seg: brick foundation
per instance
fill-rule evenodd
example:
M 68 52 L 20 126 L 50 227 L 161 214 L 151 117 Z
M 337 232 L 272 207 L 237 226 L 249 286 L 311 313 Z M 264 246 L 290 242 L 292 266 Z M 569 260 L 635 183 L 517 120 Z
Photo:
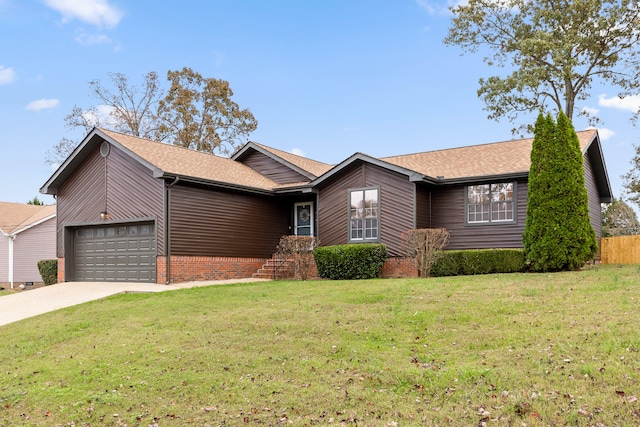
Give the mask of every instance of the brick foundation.
M 414 278 L 419 277 L 419 273 L 412 260 L 401 258 L 388 258 L 383 265 L 380 274 L 381 278 Z M 278 273 L 278 278 L 294 279 L 294 273 L 292 269 L 285 268 Z M 319 279 L 315 263 L 312 259 L 309 271 L 308 280 L 314 280 Z M 254 276 L 255 277 L 273 278 L 273 273 L 267 270 L 264 275 Z
M 178 283 L 192 281 L 237 279 L 242 278 L 249 278 L 260 269 L 267 260 L 266 258 L 210 257 L 188 256 L 172 256 L 170 265 L 171 283 Z M 166 263 L 166 258 L 163 256 L 156 258 L 156 283 L 164 284 L 167 280 Z
M 65 280 L 65 275 L 64 264 L 65 266 L 64 258 L 58 258 L 58 268 L 57 283 L 63 283 Z
M 414 278 L 419 276 L 418 272 L 419 273 L 412 260 L 404 258 L 394 258 L 388 258 L 385 262 L 381 270 L 381 277 L 386 278 Z
M 171 263 L 171 283 L 207 280 L 222 280 L 254 277 L 255 273 L 259 271 L 269 259 L 262 258 L 212 257 L 173 256 Z M 400 258 L 389 258 L 384 264 L 381 270 L 381 277 L 385 278 L 408 277 L 418 277 L 418 272 L 411 260 Z M 165 257 L 161 256 L 156 258 L 156 283 L 163 284 L 167 282 Z M 64 258 L 58 258 L 58 283 L 65 282 Z M 317 279 L 317 271 L 313 260 L 309 276 L 309 280 Z

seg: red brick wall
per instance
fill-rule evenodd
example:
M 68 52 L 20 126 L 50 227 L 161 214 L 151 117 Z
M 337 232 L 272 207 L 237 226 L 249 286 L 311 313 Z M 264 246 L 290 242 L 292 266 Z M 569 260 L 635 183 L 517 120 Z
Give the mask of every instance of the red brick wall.
M 267 259 L 259 258 L 208 257 L 172 256 L 171 268 L 172 283 L 177 283 L 189 281 L 234 279 L 251 277 L 266 263 Z M 413 263 L 409 260 L 401 258 L 389 258 L 382 267 L 381 274 L 382 278 L 405 277 L 418 277 L 418 272 Z M 166 266 L 165 257 L 156 257 L 156 283 L 166 284 Z M 58 258 L 58 284 L 65 281 L 64 258 Z M 310 274 L 309 280 L 318 278 L 314 262 Z
M 418 277 L 419 275 L 414 263 L 410 260 L 402 258 L 393 257 L 386 260 L 381 270 L 381 277 L 386 278 L 393 278 L 402 277 L 407 278 Z M 312 259 L 308 280 L 313 280 L 318 279 L 317 267 Z M 294 278 L 294 272 L 290 268 L 284 278 Z
M 58 274 L 57 283 L 62 283 L 65 281 L 64 258 L 58 258 Z
M 171 283 L 178 283 L 191 281 L 214 280 L 249 278 L 260 269 L 267 259 L 263 258 L 212 257 L 198 256 L 172 256 L 170 269 L 171 279 Z M 166 283 L 167 279 L 166 264 L 166 258 L 161 256 L 156 258 L 156 271 L 157 283 Z
M 414 264 L 411 260 L 403 258 L 388 258 L 384 264 L 381 271 L 381 276 L 384 278 L 391 278 L 402 277 L 406 278 L 417 277 L 419 276 L 418 271 Z

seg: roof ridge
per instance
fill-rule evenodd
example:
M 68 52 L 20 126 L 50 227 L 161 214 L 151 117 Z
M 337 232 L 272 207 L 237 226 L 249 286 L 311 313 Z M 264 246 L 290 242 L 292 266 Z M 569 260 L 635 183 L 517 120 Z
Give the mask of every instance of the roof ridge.
M 178 145 L 171 143 L 133 135 L 122 132 L 112 130 L 104 128 L 97 128 L 101 131 L 108 133 L 113 133 L 129 138 L 137 139 L 143 141 L 160 145 L 188 151 L 212 156 L 220 158 L 229 158 L 217 154 L 198 150 L 191 148 Z
M 464 149 L 478 148 L 495 145 L 502 144 L 520 142 L 525 142 L 532 141 L 535 137 L 529 137 L 525 138 L 515 139 L 492 142 L 460 146 L 456 147 L 450 147 L 433 150 L 430 150 L 404 154 L 379 157 L 380 160 L 409 156 L 413 156 L 430 153 L 434 153 L 457 150 Z M 578 134 L 596 131 L 597 133 L 597 129 L 593 128 L 585 129 L 580 131 L 576 131 L 576 134 Z
M 525 142 L 534 138 L 523 138 L 521 139 L 517 139 L 507 140 L 495 142 L 467 145 L 455 147 L 449 147 L 432 150 L 422 151 L 411 153 L 381 157 L 382 160 L 390 158 L 402 157 L 407 156 L 414 156 L 424 154 L 438 153 L 441 152 L 458 150 L 490 146 L 501 144 L 511 143 L 518 142 Z

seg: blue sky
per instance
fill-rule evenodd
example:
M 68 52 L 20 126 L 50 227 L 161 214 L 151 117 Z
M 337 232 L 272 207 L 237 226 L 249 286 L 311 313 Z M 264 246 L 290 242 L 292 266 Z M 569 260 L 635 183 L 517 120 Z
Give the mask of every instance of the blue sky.
M 44 160 L 46 152 L 63 137 L 80 137 L 64 128 L 64 118 L 75 105 L 86 108 L 98 102 L 89 96 L 89 81 L 97 78 L 107 84 L 109 71 L 126 74 L 132 83 L 139 84 L 146 73 L 156 70 L 164 83 L 167 71 L 190 67 L 205 76 L 228 80 L 234 93 L 233 99 L 243 108 L 250 108 L 260 125 L 251 140 L 328 163 L 338 163 L 357 151 L 380 157 L 512 139 L 512 123 L 489 121 L 477 94 L 478 79 L 500 72 L 483 65 L 481 54 L 461 56 L 461 50 L 441 43 L 451 22 L 446 1 L 412 0 L 221 0 L 172 2 L 119 0 L 0 0 L 0 159 L 0 201 L 25 202 L 36 196 L 50 204 L 54 199 L 39 194 L 39 189 L 54 171 Z M 640 144 L 640 130 L 630 124 L 631 110 L 639 107 L 640 97 L 619 101 L 615 89 L 595 85 L 590 100 L 577 107 L 594 109 L 605 123 L 599 128 L 609 175 L 615 197 L 622 195 L 622 174 L 628 172 L 635 145 Z M 587 123 L 577 118 L 574 122 L 577 131 L 587 127 Z

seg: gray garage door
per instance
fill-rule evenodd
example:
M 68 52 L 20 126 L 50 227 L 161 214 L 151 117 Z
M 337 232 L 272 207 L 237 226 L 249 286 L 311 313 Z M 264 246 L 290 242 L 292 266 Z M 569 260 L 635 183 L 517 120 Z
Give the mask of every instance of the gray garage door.
M 154 222 L 91 226 L 80 227 L 74 230 L 74 268 L 76 281 L 115 281 L 156 282 L 156 252 L 155 231 Z

